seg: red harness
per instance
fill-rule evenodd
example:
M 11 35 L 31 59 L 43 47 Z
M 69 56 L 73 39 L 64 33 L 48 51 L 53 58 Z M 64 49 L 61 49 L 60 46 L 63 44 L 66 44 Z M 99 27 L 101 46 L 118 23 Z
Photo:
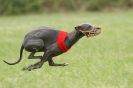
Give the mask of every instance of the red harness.
M 58 35 L 57 42 L 57 44 L 59 48 L 62 52 L 65 52 L 69 50 L 69 49 L 65 44 L 65 40 L 68 35 L 68 33 L 63 31 L 60 31 Z

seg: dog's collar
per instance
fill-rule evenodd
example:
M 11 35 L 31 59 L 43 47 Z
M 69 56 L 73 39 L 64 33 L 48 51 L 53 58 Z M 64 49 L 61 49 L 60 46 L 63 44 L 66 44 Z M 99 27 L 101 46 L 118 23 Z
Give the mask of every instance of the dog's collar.
M 57 42 L 58 48 L 63 52 L 65 52 L 69 50 L 70 49 L 66 46 L 65 41 L 66 37 L 67 39 L 68 33 L 67 32 L 61 31 L 60 31 L 58 35 Z

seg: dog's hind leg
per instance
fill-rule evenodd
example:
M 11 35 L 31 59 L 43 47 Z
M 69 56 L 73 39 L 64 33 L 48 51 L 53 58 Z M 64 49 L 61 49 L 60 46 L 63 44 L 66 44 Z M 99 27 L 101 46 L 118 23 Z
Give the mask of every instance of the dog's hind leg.
M 43 57 L 41 56 L 34 56 L 36 52 L 34 51 L 32 52 L 31 53 L 28 57 L 28 59 L 41 59 Z
M 68 64 L 67 63 L 59 64 L 54 63 L 54 62 L 51 57 L 48 61 L 50 67 L 51 66 L 67 66 Z
M 51 57 L 51 53 L 49 52 L 45 52 L 43 56 L 39 62 L 38 62 L 33 65 L 31 65 L 27 67 L 22 69 L 22 70 L 26 70 L 31 71 L 31 70 L 41 68 L 44 63 L 44 62 L 49 61 L 47 60 Z

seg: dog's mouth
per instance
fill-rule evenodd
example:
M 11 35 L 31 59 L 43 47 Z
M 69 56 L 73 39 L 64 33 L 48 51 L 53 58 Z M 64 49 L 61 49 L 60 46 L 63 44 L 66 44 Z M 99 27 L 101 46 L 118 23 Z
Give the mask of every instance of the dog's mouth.
M 101 33 L 101 28 L 99 27 L 92 27 L 92 29 L 88 31 L 79 30 L 84 34 L 84 35 L 88 37 L 92 37 L 97 35 Z

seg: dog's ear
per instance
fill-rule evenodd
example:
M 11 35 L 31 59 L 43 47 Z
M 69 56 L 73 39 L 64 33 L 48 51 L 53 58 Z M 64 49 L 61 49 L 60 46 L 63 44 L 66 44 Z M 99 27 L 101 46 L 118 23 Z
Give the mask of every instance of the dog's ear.
M 75 30 L 81 30 L 82 28 L 82 26 L 77 26 L 76 25 Z

